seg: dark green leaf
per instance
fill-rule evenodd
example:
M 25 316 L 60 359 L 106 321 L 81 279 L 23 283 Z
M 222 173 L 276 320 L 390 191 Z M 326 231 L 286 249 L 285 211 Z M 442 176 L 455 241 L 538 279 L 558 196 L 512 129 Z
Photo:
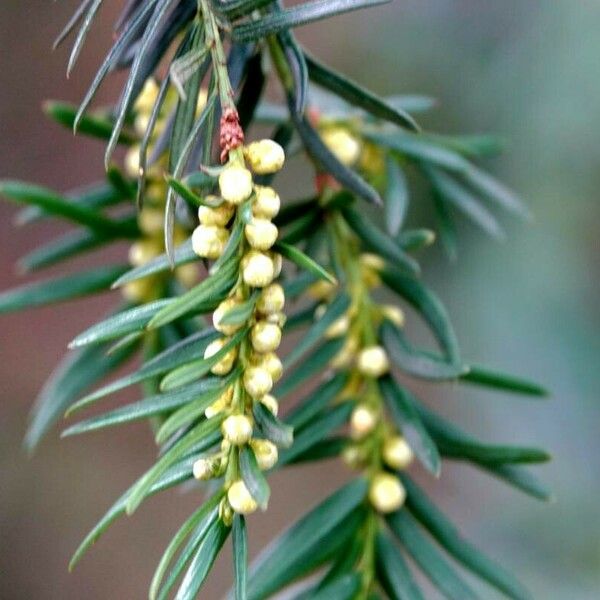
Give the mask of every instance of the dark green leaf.
M 161 445 L 167 441 L 175 433 L 192 424 L 199 419 L 204 417 L 205 410 L 213 403 L 217 400 L 224 390 L 223 386 L 215 389 L 205 391 L 187 403 L 177 409 L 166 418 L 156 433 L 155 438 L 157 445 Z
M 293 442 L 293 427 L 283 423 L 268 410 L 265 405 L 260 402 L 254 402 L 253 407 L 253 413 L 257 426 L 264 436 L 275 444 L 280 447 L 287 448 L 291 446 Z
M 242 515 L 235 515 L 233 523 L 233 556 L 234 568 L 235 596 L 236 600 L 247 600 L 247 573 L 248 551 L 247 533 L 245 519 Z
M 215 508 L 222 497 L 222 493 L 217 493 L 196 510 L 183 524 L 172 539 L 162 556 L 155 572 L 150 587 L 149 594 L 150 600 L 155 600 L 168 567 L 180 546 L 191 533 L 195 529 L 202 523 L 211 523 L 215 519 L 210 519 L 211 513 L 215 514 Z
M 468 372 L 461 376 L 461 381 L 490 388 L 526 395 L 543 397 L 548 395 L 548 391 L 542 387 L 535 383 L 527 380 L 497 371 L 491 370 L 486 367 L 470 364 Z
M 532 598 L 526 589 L 506 570 L 488 558 L 477 548 L 462 538 L 459 532 L 418 486 L 407 476 L 402 475 L 402 480 L 407 491 L 407 506 L 411 512 L 443 548 L 457 560 L 511 598 L 518 600 Z
M 387 351 L 393 362 L 406 372 L 417 377 L 435 381 L 444 380 L 455 380 L 468 371 L 468 366 L 450 363 L 442 358 L 431 353 L 414 349 L 405 337 L 403 332 L 390 322 L 385 320 L 380 329 L 380 337 Z
M 298 562 L 309 565 L 314 553 L 330 541 L 334 541 L 337 536 L 341 537 L 340 524 L 345 523 L 342 529 L 349 530 L 348 516 L 363 502 L 367 489 L 367 481 L 359 478 L 339 489 L 283 533 L 261 553 L 253 566 L 249 583 L 249 599 L 258 600 L 267 597 L 291 581 L 294 575 L 292 567 L 297 567 Z
M 531 220 L 532 216 L 529 210 L 512 191 L 488 174 L 471 165 L 469 169 L 462 174 L 465 180 L 477 191 L 506 210 L 527 220 Z
M 241 304 L 237 304 L 231 309 L 224 314 L 220 321 L 220 325 L 244 325 L 253 313 L 255 304 L 258 299 L 259 294 L 257 290 L 254 290 L 249 299 Z
M 443 557 L 420 529 L 412 516 L 406 510 L 400 510 L 387 517 L 387 522 L 392 530 L 424 573 L 439 590 L 450 600 L 468 600 L 478 598 L 474 593 Z
M 111 242 L 113 239 L 93 232 L 88 230 L 76 230 L 58 238 L 46 245 L 39 247 L 20 259 L 18 263 L 19 269 L 25 272 L 30 272 L 53 265 L 57 263 L 81 254 L 97 247 Z
M 309 599 L 312 600 L 350 600 L 354 598 L 360 587 L 360 578 L 358 574 L 347 574 L 337 579 L 333 580 L 326 586 L 312 589 L 308 591 L 306 595 L 302 594 L 300 597 L 296 597 L 295 600 Z
M 179 318 L 197 310 L 198 306 L 208 301 L 216 301 L 221 299 L 231 288 L 237 278 L 238 270 L 238 260 L 232 260 L 222 267 L 217 273 L 206 278 L 200 283 L 160 311 L 152 318 L 147 327 L 153 329 L 163 326 Z
M 0 180 L 0 194 L 18 203 L 34 205 L 55 216 L 63 217 L 71 221 L 85 226 L 96 232 L 113 238 L 120 237 L 130 238 L 136 236 L 138 232 L 137 225 L 129 221 L 118 221 L 105 217 L 97 211 L 87 207 L 80 203 L 74 203 L 63 197 L 45 188 L 17 181 Z
M 455 262 L 458 256 L 457 241 L 457 233 L 453 218 L 447 205 L 434 188 L 432 191 L 432 199 L 436 217 L 436 221 L 438 226 L 442 247 L 450 261 Z
M 504 465 L 493 465 L 481 464 L 480 466 L 494 476 L 502 480 L 529 495 L 537 499 L 545 501 L 554 501 L 554 496 L 552 492 L 532 474 L 524 468 L 510 464 Z
M 268 6 L 274 2 L 274 0 L 229 0 L 226 2 L 222 2 L 218 3 L 218 9 L 232 21 L 238 18 L 249 14 L 255 10 L 259 10 Z
M 105 348 L 101 346 L 87 348 L 69 353 L 61 361 L 47 381 L 36 399 L 32 416 L 24 442 L 26 447 L 30 452 L 34 449 L 48 430 L 76 400 L 84 391 L 96 383 L 110 372 L 116 369 L 132 355 L 135 347 L 124 348 L 109 356 L 104 355 Z
M 167 414 L 171 411 L 191 402 L 207 391 L 222 388 L 222 383 L 219 378 L 203 379 L 203 380 L 187 387 L 170 392 L 146 397 L 142 400 L 124 406 L 76 423 L 61 433 L 63 437 L 89 432 L 108 427 L 123 424 L 161 414 Z
M 176 594 L 175 600 L 193 600 L 195 599 L 217 556 L 229 534 L 230 530 L 219 518 L 210 528 L 201 542 Z
M 416 251 L 433 244 L 435 240 L 435 232 L 429 229 L 414 229 L 412 230 L 405 230 L 400 232 L 396 239 L 401 248 L 406 251 Z
M 336 279 L 320 265 L 296 247 L 280 242 L 275 245 L 274 250 L 282 254 L 282 256 L 293 262 L 298 266 L 315 276 L 319 278 L 334 284 L 337 284 Z
M 388 233 L 394 236 L 398 235 L 405 218 L 408 206 L 408 185 L 403 171 L 396 161 L 388 157 L 386 160 L 386 166 L 387 184 L 384 196 L 385 216 L 385 220 Z
M 505 239 L 505 234 L 501 227 L 492 213 L 487 209 L 463 186 L 439 169 L 424 167 L 423 169 L 432 184 L 437 190 L 441 198 L 452 204 L 462 212 L 484 231 L 491 236 L 499 240 Z
M 400 295 L 416 309 L 429 325 L 441 348 L 451 362 L 460 364 L 460 354 L 457 339 L 445 307 L 434 293 L 418 281 L 389 268 L 385 268 L 380 273 L 381 278 L 387 286 Z
M 340 372 L 329 379 L 320 386 L 310 393 L 308 398 L 300 401 L 295 409 L 286 415 L 285 421 L 297 430 L 302 428 L 334 400 L 347 384 L 348 378 L 348 373 Z
M 375 133 L 366 131 L 362 133 L 366 138 L 377 145 L 385 147 L 402 155 L 424 163 L 429 163 L 457 173 L 464 173 L 473 167 L 468 161 L 458 154 L 431 141 L 418 136 L 405 133 Z
M 284 361 L 284 367 L 287 369 L 299 360 L 305 352 L 310 349 L 325 336 L 326 331 L 334 322 L 345 314 L 350 305 L 350 299 L 347 294 L 341 293 L 328 305 L 326 310 L 322 317 L 316 321 L 308 331 L 303 336 L 286 357 Z
M 383 584 L 385 590 L 392 600 L 423 600 L 424 597 L 413 578 L 411 573 L 402 555 L 388 535 L 382 532 L 378 532 L 376 539 L 376 558 L 377 572 L 380 580 Z
M 86 552 L 99 538 L 110 525 L 121 515 L 125 514 L 125 507 L 130 494 L 135 487 L 135 483 L 131 488 L 116 501 L 98 523 L 88 534 L 76 550 L 69 564 L 69 570 L 72 570 Z M 192 466 L 195 458 L 188 458 L 175 465 L 168 470 L 153 484 L 148 492 L 147 496 L 149 496 L 172 487 L 192 478 Z
M 46 280 L 27 285 L 0 293 L 0 314 L 72 299 L 93 293 L 109 289 L 113 281 L 126 270 L 126 266 L 109 266 L 105 267 L 99 267 L 72 275 L 51 280 Z
M 441 471 L 441 458 L 437 447 L 423 423 L 415 406 L 416 399 L 407 390 L 396 383 L 391 377 L 387 376 L 379 380 L 380 388 L 388 408 L 394 421 L 409 443 L 415 454 L 425 467 L 437 477 Z
M 171 266 L 168 258 L 166 254 L 162 254 L 140 266 L 129 270 L 116 280 L 113 285 L 114 288 L 119 287 L 127 283 L 152 275 L 166 272 L 170 270 Z M 191 238 L 177 247 L 174 254 L 174 266 L 180 266 L 191 262 L 198 261 L 198 256 L 193 252 Z
M 161 390 L 164 391 L 177 388 L 187 384 L 206 375 L 209 371 L 233 349 L 238 346 L 249 330 L 242 329 L 237 332 L 213 355 L 207 358 L 203 358 L 177 368 L 164 377 L 161 382 Z
M 172 299 L 164 299 L 133 307 L 118 313 L 101 322 L 94 325 L 80 334 L 70 342 L 69 347 L 74 348 L 86 345 L 103 342 L 135 332 L 142 331 L 152 316 L 162 308 L 170 303 Z
M 283 397 L 295 389 L 299 385 L 317 374 L 322 372 L 323 368 L 341 349 L 344 343 L 344 338 L 339 338 L 327 341 L 320 345 L 314 352 L 304 359 L 302 363 L 291 372 L 287 374 L 282 382 L 277 386 L 276 391 L 277 395 Z
M 310 123 L 307 118 L 295 112 L 295 107 L 290 105 L 291 115 L 294 126 L 297 131 L 308 154 L 318 170 L 330 174 L 344 187 L 354 194 L 373 204 L 381 205 L 382 201 L 378 192 L 357 173 L 340 162 L 336 156 L 332 153 L 322 140 L 319 134 Z
M 136 196 L 136 184 L 126 177 L 120 169 L 120 168 L 113 164 L 114 165 L 109 165 L 106 171 L 106 177 L 108 181 L 112 186 L 122 197 L 133 200 Z
M 433 412 L 421 405 L 414 399 L 413 401 L 422 419 L 442 454 L 451 458 L 471 461 L 480 464 L 494 464 L 542 462 L 547 462 L 551 458 L 545 451 L 534 448 L 525 448 L 513 446 L 492 445 L 481 442 L 464 432 Z
M 246 42 L 261 39 L 268 35 L 306 24 L 336 15 L 385 3 L 389 0 L 315 0 L 291 8 L 268 14 L 259 19 L 245 22 L 233 28 L 233 39 L 240 42 Z
M 103 397 L 132 385 L 163 374 L 179 366 L 193 361 L 202 356 L 209 343 L 218 337 L 218 333 L 210 329 L 195 334 L 175 344 L 148 361 L 137 371 L 123 377 L 84 397 L 71 407 L 70 413 L 85 407 Z
M 254 452 L 247 446 L 241 449 L 239 458 L 241 475 L 244 482 L 253 499 L 257 502 L 258 506 L 264 511 L 267 507 L 270 495 L 270 489 L 265 477 L 259 467 Z
M 158 459 L 156 463 L 138 480 L 131 490 L 128 496 L 126 506 L 127 514 L 132 514 L 148 494 L 150 489 L 163 474 L 178 461 L 182 459 L 188 451 L 199 443 L 207 439 L 212 433 L 218 429 L 223 419 L 223 415 L 217 415 L 203 422 L 196 426 L 191 430 Z
M 305 462 L 313 463 L 316 461 L 332 458 L 339 458 L 343 451 L 348 445 L 349 441 L 348 439 L 340 436 L 335 436 L 321 441 L 315 444 L 300 454 L 296 455 L 294 459 L 291 460 L 289 464 L 297 464 Z
M 419 127 L 411 116 L 404 111 L 389 104 L 384 100 L 343 75 L 331 69 L 318 61 L 313 57 L 305 53 L 310 79 L 321 86 L 352 104 L 366 111 L 376 117 L 390 122 L 413 131 L 418 131 Z
M 113 121 L 106 116 L 102 115 L 84 115 L 79 122 L 78 132 L 93 137 L 105 140 L 110 139 L 113 127 Z M 44 112 L 57 122 L 72 130 L 74 124 L 77 111 L 77 107 L 74 105 L 57 101 L 48 101 L 43 104 Z M 125 130 L 121 132 L 117 143 L 128 145 L 136 143 L 136 135 Z
M 320 442 L 325 439 L 334 431 L 343 425 L 347 423 L 355 403 L 349 402 L 345 402 L 329 409 L 314 419 L 301 430 L 295 437 L 293 445 L 288 449 L 280 453 L 279 458 L 279 464 L 284 465 L 290 463 Z
M 388 236 L 369 220 L 367 218 L 365 214 L 361 214 L 352 206 L 346 206 L 341 209 L 343 217 L 351 228 L 369 249 L 373 250 L 380 254 L 392 263 L 397 268 L 403 269 L 415 276 L 421 272 L 418 263 L 411 257 L 404 252 L 395 241 Z

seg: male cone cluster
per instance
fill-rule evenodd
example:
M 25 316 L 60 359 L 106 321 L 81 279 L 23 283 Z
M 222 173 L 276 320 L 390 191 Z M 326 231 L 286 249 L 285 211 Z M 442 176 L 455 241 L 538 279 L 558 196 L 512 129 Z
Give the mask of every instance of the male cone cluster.
M 222 335 L 207 346 L 203 357 L 209 359 L 222 350 L 240 330 L 248 331 L 241 343 L 228 349 L 211 368 L 212 374 L 224 376 L 240 365 L 241 374 L 205 412 L 207 419 L 223 413 L 221 429 L 223 440 L 219 454 L 201 458 L 194 464 L 194 476 L 199 479 L 225 477 L 226 496 L 221 505 L 221 517 L 228 522 L 233 513 L 247 514 L 257 510 L 257 503 L 240 477 L 237 459 L 242 448 L 247 445 L 253 452 L 260 470 L 272 469 L 278 458 L 278 449 L 271 441 L 255 437 L 253 407 L 256 402 L 262 404 L 275 416 L 278 411 L 278 402 L 269 392 L 282 374 L 282 364 L 276 353 L 281 341 L 281 328 L 286 320 L 283 311 L 285 300 L 283 288 L 274 281 L 281 271 L 282 257 L 271 250 L 277 239 L 278 231 L 272 220 L 279 213 L 280 199 L 274 189 L 254 183 L 253 176 L 274 173 L 283 167 L 284 150 L 272 140 L 261 140 L 229 154 L 231 158 L 218 177 L 219 196 L 210 196 L 198 211 L 199 224 L 192 234 L 192 248 L 199 257 L 215 261 L 222 255 L 229 241 L 234 224 L 242 220 L 244 235 L 239 245 L 240 269 L 237 284 L 213 312 L 213 327 Z M 254 307 L 250 316 L 243 322 L 228 317 L 242 305 L 254 299 Z

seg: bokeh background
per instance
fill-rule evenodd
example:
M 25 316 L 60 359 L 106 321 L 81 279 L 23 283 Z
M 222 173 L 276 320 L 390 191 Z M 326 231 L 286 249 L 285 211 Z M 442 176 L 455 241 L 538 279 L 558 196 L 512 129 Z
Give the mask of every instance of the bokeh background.
M 464 466 L 449 466 L 440 482 L 426 485 L 471 538 L 520 574 L 538 600 L 580 600 L 600 598 L 600 402 L 599 224 L 600 148 L 600 2 L 591 0 L 546 2 L 451 0 L 397 0 L 393 4 L 298 30 L 298 37 L 315 52 L 382 93 L 426 93 L 438 98 L 440 107 L 422 120 L 426 127 L 448 133 L 499 132 L 508 142 L 507 154 L 486 165 L 522 194 L 537 216 L 532 226 L 505 219 L 510 241 L 497 245 L 467 226 L 461 227 L 460 258 L 453 266 L 436 250 L 426 257 L 426 279 L 436 286 L 453 316 L 465 356 L 542 381 L 553 391 L 550 400 L 534 401 L 464 388 L 427 389 L 430 402 L 472 431 L 496 440 L 524 442 L 550 448 L 555 461 L 538 471 L 556 492 L 557 502 L 543 506 Z M 104 311 L 112 300 L 107 296 L 0 318 L 0 599 L 134 599 L 146 597 L 148 581 L 169 537 L 197 503 L 197 493 L 163 495 L 113 527 L 70 576 L 65 569 L 69 556 L 88 528 L 153 459 L 153 444 L 143 424 L 60 442 L 56 431 L 30 459 L 20 450 L 31 402 L 69 340 Z M 71 81 L 65 80 L 66 49 L 50 52 L 51 42 L 76 3 L 6 0 L 0 3 L 0 177 L 26 178 L 64 190 L 99 176 L 102 149 L 97 143 L 77 139 L 44 119 L 39 109 L 43 98 L 80 99 L 110 35 L 110 25 L 120 2 L 107 2 Z M 301 469 L 273 477 L 274 492 L 269 513 L 251 520 L 254 550 L 345 475 L 342 468 L 330 463 L 327 478 L 322 469 Z M 11 223 L 17 209 L 2 202 L 0 206 L 0 290 L 20 282 L 13 266 L 19 256 L 61 229 L 52 222 L 18 232 Z M 219 598 L 231 579 L 228 555 L 220 561 L 202 598 Z M 103 89 L 100 101 L 114 99 L 120 82 L 117 77 Z M 497 597 L 484 588 L 482 598 Z

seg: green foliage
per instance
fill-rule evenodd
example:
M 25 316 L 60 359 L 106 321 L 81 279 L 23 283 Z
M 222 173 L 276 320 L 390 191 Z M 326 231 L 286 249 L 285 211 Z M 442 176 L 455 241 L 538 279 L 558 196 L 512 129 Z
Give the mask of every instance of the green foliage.
M 105 179 L 89 187 L 64 194 L 22 182 L 0 181 L 0 195 L 25 207 L 16 217 L 20 227 L 49 217 L 67 222 L 73 229 L 21 258 L 22 271 L 36 271 L 125 240 L 131 241 L 130 265 L 105 265 L 47 279 L 0 293 L 0 314 L 117 288 L 127 300 L 119 309 L 73 338 L 70 351 L 40 393 L 24 443 L 30 451 L 65 413 L 69 417 L 129 386 L 141 384 L 141 399 L 66 425 L 65 437 L 144 420 L 151 422 L 159 454 L 147 470 L 115 503 L 82 542 L 71 560 L 71 568 L 119 516 L 132 513 L 151 495 L 194 480 L 212 480 L 209 495 L 174 534 L 150 583 L 150 599 L 195 599 L 230 534 L 233 548 L 232 596 L 239 600 L 267 598 L 310 575 L 297 599 L 420 599 L 425 597 L 413 575 L 413 562 L 445 597 L 464 600 L 476 596 L 448 556 L 511 599 L 530 597 L 515 577 L 472 546 L 405 472 L 414 455 L 430 476 L 443 477 L 445 460 L 462 460 L 540 500 L 552 496 L 523 465 L 547 462 L 549 454 L 536 448 L 489 443 L 467 433 L 424 406 L 412 384 L 413 378 L 445 386 L 449 382 L 539 398 L 547 392 L 536 383 L 463 360 L 450 315 L 422 272 L 417 253 L 434 243 L 437 234 L 451 259 L 458 253 L 454 219 L 460 213 L 493 238 L 505 236 L 496 208 L 525 219 L 530 214 L 513 193 L 475 164 L 501 148 L 492 136 L 440 135 L 422 131 L 413 116 L 433 107 L 432 99 L 421 96 L 380 97 L 310 56 L 295 40 L 291 29 L 330 16 L 383 3 L 379 0 L 320 0 L 286 8 L 271 0 L 134 0 L 125 4 L 114 40 L 79 108 L 58 102 L 46 103 L 46 113 L 60 124 L 107 143 Z M 248 567 L 248 515 L 257 508 L 268 511 L 270 470 L 340 457 L 357 473 L 285 531 Z M 304 152 L 314 169 L 315 188 L 281 202 L 270 187 L 278 169 L 253 163 L 252 146 L 242 147 L 242 131 L 255 122 L 276 126 L 272 137 L 289 158 Z M 83 0 L 55 44 L 77 31 L 68 67 L 71 72 L 103 1 Z M 420 178 L 429 191 L 438 229 L 407 228 L 413 177 Z M 122 68 L 127 74 L 119 103 L 92 113 L 88 110 L 107 74 Z M 433 350 L 413 343 L 399 306 L 408 304 L 429 329 L 437 346 Z M 233 166 L 253 169 L 250 191 L 232 200 L 220 179 Z M 268 76 L 278 80 L 287 100 L 281 107 L 262 100 Z M 136 354 L 142 357 L 139 367 L 107 383 L 102 382 Z M 281 416 L 277 399 L 302 389 L 300 402 Z M 312 83 L 337 99 L 332 110 L 327 94 L 316 107 L 308 103 Z M 281 362 L 272 350 L 292 332 L 300 333 Z M 117 143 L 128 148 L 124 172 L 110 162 Z M 220 234 L 218 251 L 198 249 L 208 230 Z M 279 234 L 268 244 L 252 227 Z M 169 75 L 159 82 L 152 80 L 166 62 Z M 259 254 L 259 270 L 250 264 L 252 256 Z

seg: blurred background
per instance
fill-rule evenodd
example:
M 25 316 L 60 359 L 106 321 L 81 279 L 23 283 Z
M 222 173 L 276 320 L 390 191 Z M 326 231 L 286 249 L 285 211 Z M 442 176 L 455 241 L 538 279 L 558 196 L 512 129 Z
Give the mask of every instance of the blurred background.
M 485 165 L 521 194 L 536 215 L 532 226 L 504 219 L 510 240 L 502 245 L 490 241 L 468 226 L 461 227 L 460 257 L 451 265 L 438 250 L 427 254 L 424 274 L 450 308 L 466 357 L 543 382 L 553 392 L 550 400 L 532 401 L 473 389 L 446 387 L 426 390 L 430 403 L 483 438 L 547 447 L 555 460 L 537 471 L 556 492 L 555 504 L 538 503 L 465 466 L 449 465 L 440 482 L 426 482 L 428 489 L 471 539 L 517 572 L 538 599 L 582 600 L 600 598 L 600 404 L 598 400 L 600 361 L 600 263 L 597 236 L 600 213 L 600 79 L 597 68 L 600 55 L 600 3 L 591 0 L 546 2 L 451 0 L 397 0 L 393 4 L 298 30 L 298 37 L 318 55 L 381 93 L 425 93 L 439 99 L 438 109 L 421 119 L 426 128 L 447 133 L 497 132 L 509 142 L 505 155 Z M 197 493 L 162 495 L 113 527 L 70 576 L 65 568 L 72 550 L 115 498 L 150 464 L 155 450 L 144 424 L 61 441 L 56 430 L 30 459 L 20 448 L 32 400 L 71 338 L 104 312 L 113 299 L 105 297 L 0 317 L 0 599 L 133 599 L 146 597 L 149 579 L 169 537 L 198 503 Z M 100 176 L 102 145 L 73 136 L 44 119 L 39 107 L 45 98 L 80 99 L 109 40 L 111 22 L 122 2 L 107 2 L 70 82 L 65 79 L 67 48 L 51 53 L 51 42 L 77 3 L 5 0 L 0 5 L 0 177 L 25 178 L 63 191 Z M 332 463 L 325 479 L 323 469 L 299 469 L 274 476 L 270 511 L 250 522 L 254 550 L 346 475 L 342 467 Z M 20 282 L 13 266 L 17 258 L 61 229 L 54 223 L 33 226 L 24 233 L 13 227 L 15 207 L 0 203 L 0 290 Z M 229 555 L 221 559 L 202 598 L 218 598 L 231 580 Z M 104 87 L 99 101 L 114 100 L 121 81 L 116 78 Z M 486 587 L 481 597 L 496 598 Z

